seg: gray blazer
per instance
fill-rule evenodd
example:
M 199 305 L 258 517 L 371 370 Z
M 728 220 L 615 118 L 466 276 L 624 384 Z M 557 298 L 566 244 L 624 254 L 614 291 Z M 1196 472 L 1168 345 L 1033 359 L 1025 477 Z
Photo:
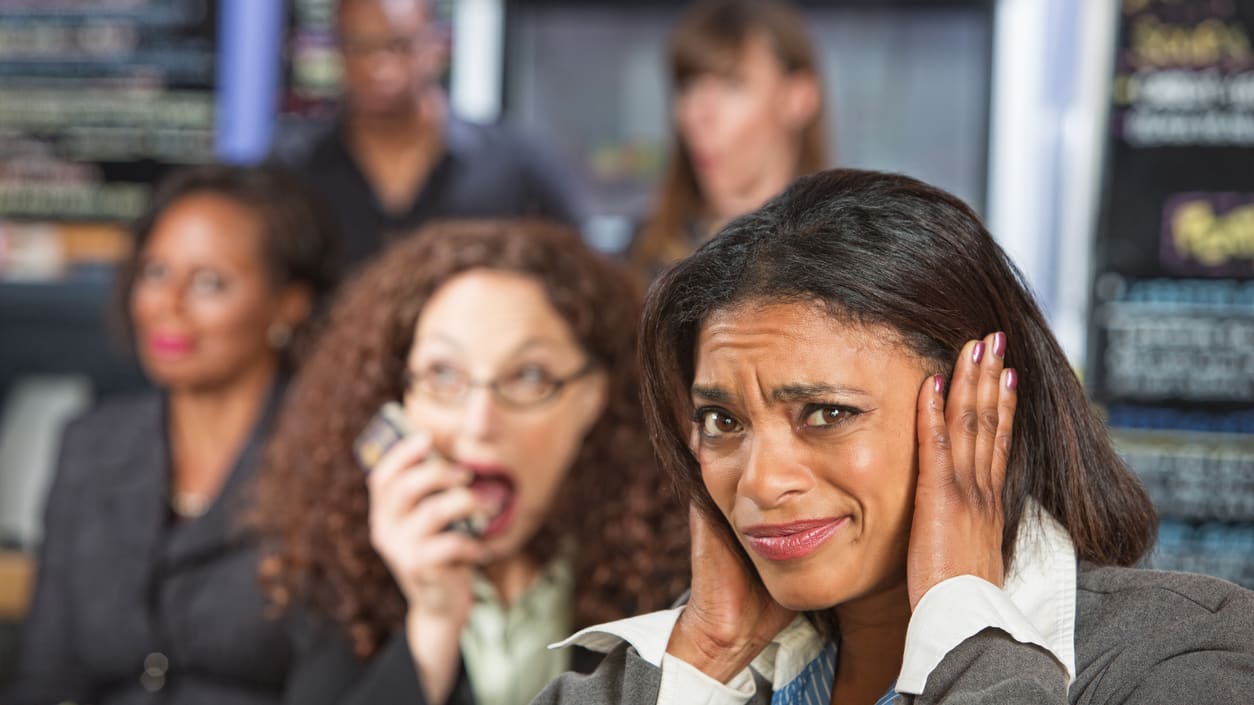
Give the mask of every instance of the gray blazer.
M 1254 703 L 1254 593 L 1222 580 L 1198 575 L 1095 566 L 1081 563 L 1077 576 L 1076 678 L 1068 691 L 1056 660 L 1041 648 L 1016 642 L 1001 630 L 990 628 L 963 642 L 946 656 L 929 677 L 925 691 L 920 697 L 902 696 L 900 702 L 917 705 L 940 703 L 970 705 L 1191 705 L 1195 703 Z M 532 704 L 641 705 L 656 702 L 661 672 L 625 645 L 621 645 L 589 676 L 564 675 L 549 685 Z M 768 705 L 771 692 L 760 679 L 755 705 Z
M 166 501 L 169 471 L 163 398 L 156 393 L 107 403 L 72 423 L 64 434 L 59 464 L 46 509 L 45 532 L 32 607 L 24 626 L 13 689 L 0 699 L 11 705 L 46 705 L 68 701 L 106 705 L 150 703 L 269 705 L 279 702 L 295 664 L 295 638 L 287 623 L 267 618 L 257 579 L 257 543 L 240 528 L 240 515 L 280 393 L 276 388 L 262 420 L 238 458 L 216 504 L 196 520 L 174 523 Z

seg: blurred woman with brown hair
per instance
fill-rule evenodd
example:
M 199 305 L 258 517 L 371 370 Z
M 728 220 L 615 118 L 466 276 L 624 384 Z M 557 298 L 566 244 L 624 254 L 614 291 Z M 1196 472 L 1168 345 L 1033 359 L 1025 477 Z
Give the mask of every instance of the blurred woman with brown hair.
M 545 647 L 579 627 L 666 606 L 680 594 L 688 580 L 687 529 L 651 454 L 640 407 L 635 351 L 641 301 L 628 273 L 588 249 L 573 231 L 541 222 L 486 222 L 434 225 L 385 252 L 347 285 L 324 338 L 301 375 L 269 452 L 258 512 L 275 548 L 262 565 L 263 580 L 279 606 L 323 615 L 334 624 L 320 667 L 328 688 L 356 678 L 352 699 L 364 702 L 525 704 L 547 681 L 567 669 L 590 670 L 590 651 L 573 657 Z M 390 449 L 366 476 L 353 456 L 353 442 L 382 404 L 399 400 L 415 433 Z M 487 524 L 476 537 L 447 529 L 452 523 L 478 515 Z
M 644 278 L 652 278 L 663 268 L 686 256 L 729 220 L 760 206 L 799 176 L 825 167 L 828 157 L 818 57 L 800 14 L 783 0 L 701 0 L 685 14 L 671 37 L 668 58 L 670 77 L 676 92 L 673 107 L 675 141 L 655 205 L 632 249 L 631 262 Z

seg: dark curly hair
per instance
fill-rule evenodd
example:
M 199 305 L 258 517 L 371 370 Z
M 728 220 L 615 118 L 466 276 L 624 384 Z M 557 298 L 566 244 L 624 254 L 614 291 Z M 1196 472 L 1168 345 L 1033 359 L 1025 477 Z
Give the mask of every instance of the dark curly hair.
M 333 308 L 325 334 L 301 371 L 268 450 L 258 489 L 256 518 L 267 544 L 260 571 L 267 596 L 280 608 L 303 606 L 332 617 L 346 629 L 359 658 L 369 658 L 404 618 L 406 602 L 388 569 L 369 541 L 368 496 L 364 477 L 350 452 L 353 440 L 382 402 L 402 397 L 402 373 L 419 314 L 434 293 L 458 273 L 483 268 L 519 273 L 537 279 L 588 355 L 602 365 L 609 377 L 608 407 L 588 435 L 546 521 L 524 549 L 537 561 L 547 561 L 561 543 L 575 539 L 573 625 L 580 627 L 670 605 L 689 580 L 687 513 L 656 466 L 644 427 L 635 357 L 641 303 L 635 281 L 624 269 L 588 249 L 573 230 L 541 221 L 469 221 L 432 225 L 393 245 L 352 279 Z

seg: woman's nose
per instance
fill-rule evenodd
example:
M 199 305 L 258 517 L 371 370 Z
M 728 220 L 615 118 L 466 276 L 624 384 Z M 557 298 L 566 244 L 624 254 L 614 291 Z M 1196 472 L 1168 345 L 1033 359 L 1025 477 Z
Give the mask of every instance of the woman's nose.
M 792 499 L 802 496 L 815 486 L 813 472 L 807 466 L 790 430 L 782 429 L 777 431 L 760 431 L 755 433 L 747 462 L 742 472 L 737 488 L 738 494 L 754 502 L 759 509 L 764 510 L 778 508 Z
M 462 406 L 462 431 L 468 435 L 477 439 L 491 438 L 498 432 L 501 401 L 489 386 L 475 386 L 468 390 Z
M 678 114 L 681 130 L 685 132 L 688 139 L 692 139 L 696 133 L 707 131 L 713 126 L 718 116 L 719 106 L 713 90 L 701 83 L 697 83 L 686 91 L 679 106 Z
M 695 127 L 703 131 L 711 130 L 716 125 L 720 110 L 718 102 L 712 92 L 703 92 L 695 98 L 692 113 L 692 119 Z

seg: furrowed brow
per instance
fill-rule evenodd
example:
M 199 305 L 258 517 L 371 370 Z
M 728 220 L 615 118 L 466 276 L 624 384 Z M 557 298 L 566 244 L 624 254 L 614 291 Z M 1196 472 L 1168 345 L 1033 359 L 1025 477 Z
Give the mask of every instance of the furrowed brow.
M 771 397 L 776 403 L 787 403 L 825 401 L 829 400 L 834 396 L 865 396 L 866 392 L 855 388 L 818 383 L 820 384 L 794 384 L 781 386 L 772 390 Z
M 706 401 L 717 403 L 725 403 L 729 401 L 732 395 L 725 389 L 718 387 L 711 387 L 707 386 L 693 385 L 691 388 L 691 395 Z

